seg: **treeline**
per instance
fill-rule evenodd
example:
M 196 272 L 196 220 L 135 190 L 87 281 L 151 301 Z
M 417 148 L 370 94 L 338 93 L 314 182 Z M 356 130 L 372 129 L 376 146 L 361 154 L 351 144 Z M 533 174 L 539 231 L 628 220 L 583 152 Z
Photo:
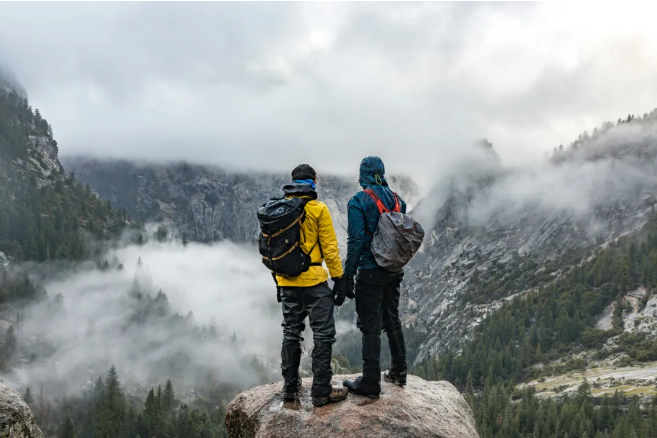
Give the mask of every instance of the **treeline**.
M 486 378 L 507 380 L 513 378 L 518 381 L 541 370 L 528 367 L 536 363 L 558 359 L 582 344 L 586 347 L 600 347 L 608 337 L 622 333 L 622 318 L 619 313 L 624 307 L 621 296 L 641 285 L 646 286 L 649 291 L 657 287 L 657 220 L 653 218 L 646 224 L 641 232 L 629 237 L 621 238 L 587 262 L 574 268 L 551 284 L 523 297 L 518 296 L 510 303 L 491 313 L 476 329 L 471 340 L 464 345 L 460 353 L 450 351 L 437 359 L 430 359 L 420 364 L 415 371 L 418 375 L 431 379 L 446 379 L 462 385 L 471 374 L 475 385 L 482 386 Z M 616 310 L 613 320 L 614 328 L 607 331 L 594 329 L 596 319 L 614 301 Z M 638 355 L 644 361 L 657 356 L 657 344 L 651 340 L 645 347 L 651 350 L 650 354 Z
M 94 387 L 81 396 L 67 399 L 51 406 L 43 400 L 42 395 L 36 394 L 28 387 L 22 397 L 32 409 L 38 424 L 46 436 L 56 436 L 60 438 L 148 438 L 152 437 L 171 438 L 226 438 L 224 419 L 226 404 L 237 394 L 233 387 L 207 387 L 189 402 L 182 401 L 177 397 L 171 380 L 167 380 L 165 385 L 150 389 L 145 397 L 127 396 L 122 387 L 116 370 L 112 365 L 104 381 L 100 376 Z
M 10 276 L 7 269 L 0 269 L 0 309 L 4 308 L 4 305 L 11 302 L 18 310 L 22 304 L 32 302 L 37 299 L 46 297 L 46 293 L 44 289 L 34 284 L 25 272 L 20 275 Z M 19 310 L 16 314 L 14 324 L 9 325 L 4 334 L 0 333 L 0 371 L 6 371 L 9 367 L 11 360 L 18 351 L 18 335 L 17 330 L 20 330 L 23 320 L 23 315 Z
M 591 396 L 591 385 L 585 380 L 572 396 L 566 395 L 560 400 L 537 398 L 530 387 L 519 391 L 509 384 L 501 383 L 494 385 L 487 380 L 479 397 L 475 396 L 471 381 L 468 382 L 466 398 L 473 409 L 480 438 L 518 438 L 522 437 L 545 438 L 657 438 L 657 398 L 642 406 L 638 397 L 629 397 L 617 390 L 612 396 L 607 394 L 598 398 Z
M 628 114 L 627 118 L 618 118 L 616 123 L 609 121 L 605 122 L 599 127 L 594 128 L 590 135 L 587 130 L 580 134 L 576 140 L 572 142 L 565 149 L 563 145 L 553 148 L 553 153 L 550 159 L 553 163 L 559 163 L 565 161 L 579 150 L 583 146 L 590 141 L 596 139 L 605 134 L 613 128 L 619 126 L 627 124 L 654 124 L 657 120 L 657 108 L 641 115 Z
M 124 228 L 129 220 L 125 210 L 114 210 L 109 202 L 102 202 L 88 187 L 84 187 L 72 176 L 65 176 L 56 158 L 57 148 L 50 126 L 37 110 L 33 111 L 26 100 L 21 98 L 15 93 L 0 91 L 0 251 L 17 260 L 83 259 L 90 255 L 79 230 L 84 229 L 97 239 L 104 239 Z M 46 157 L 36 146 L 39 141 L 51 149 L 54 156 Z M 54 159 L 56 163 L 49 165 L 45 164 L 45 159 Z
M 19 303 L 28 303 L 40 298 L 46 297 L 46 290 L 32 282 L 26 272 L 20 274 L 10 275 L 7 269 L 0 268 L 0 305 L 10 302 Z

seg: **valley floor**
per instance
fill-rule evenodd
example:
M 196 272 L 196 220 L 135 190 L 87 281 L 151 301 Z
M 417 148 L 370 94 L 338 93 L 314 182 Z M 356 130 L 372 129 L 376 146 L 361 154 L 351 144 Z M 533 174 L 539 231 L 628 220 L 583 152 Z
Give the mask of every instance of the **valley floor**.
M 521 389 L 527 386 L 535 387 L 537 397 L 548 397 L 569 394 L 576 394 L 578 388 L 586 378 L 592 387 L 591 391 L 593 396 L 613 395 L 614 391 L 622 391 L 629 395 L 649 396 L 657 394 L 655 383 L 657 379 L 657 362 L 650 362 L 638 366 L 616 367 L 606 363 L 595 364 L 583 372 L 573 372 L 557 376 L 540 378 L 518 386 Z

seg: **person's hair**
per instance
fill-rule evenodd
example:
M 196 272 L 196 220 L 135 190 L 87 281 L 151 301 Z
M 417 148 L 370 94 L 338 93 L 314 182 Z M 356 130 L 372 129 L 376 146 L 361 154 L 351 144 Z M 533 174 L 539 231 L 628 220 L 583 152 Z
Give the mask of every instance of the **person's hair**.
M 316 179 L 316 173 L 314 169 L 310 165 L 306 164 L 300 164 L 293 170 L 291 174 L 292 180 L 307 180 L 309 179 L 315 181 Z

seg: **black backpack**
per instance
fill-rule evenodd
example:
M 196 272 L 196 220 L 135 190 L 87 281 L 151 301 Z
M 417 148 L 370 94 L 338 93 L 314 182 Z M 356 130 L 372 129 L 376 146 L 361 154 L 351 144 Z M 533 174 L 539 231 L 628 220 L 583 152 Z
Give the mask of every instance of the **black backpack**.
M 261 232 L 258 238 L 259 251 L 264 265 L 276 274 L 286 277 L 295 277 L 305 272 L 312 266 L 321 266 L 321 263 L 311 263 L 310 254 L 314 248 L 307 254 L 301 249 L 301 226 L 305 219 L 305 205 L 313 199 L 307 198 L 291 197 L 289 198 L 273 198 L 261 205 L 258 210 L 258 219 L 260 224 Z

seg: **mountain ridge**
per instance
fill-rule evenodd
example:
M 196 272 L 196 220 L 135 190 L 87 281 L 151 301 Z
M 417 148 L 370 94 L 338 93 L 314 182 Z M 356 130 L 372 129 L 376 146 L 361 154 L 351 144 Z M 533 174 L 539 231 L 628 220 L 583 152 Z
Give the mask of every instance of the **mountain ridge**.
M 113 205 L 124 206 L 133 218 L 146 222 L 165 224 L 176 238 L 206 243 L 223 240 L 229 240 L 239 243 L 253 244 L 259 229 L 254 211 L 268 198 L 282 195 L 281 189 L 290 179 L 285 173 L 260 173 L 228 171 L 219 167 L 187 163 L 177 163 L 163 164 L 79 157 L 65 157 L 61 160 L 66 169 L 91 186 L 102 198 L 111 200 Z M 349 178 L 322 174 L 317 189 L 319 199 L 327 204 L 332 214 L 341 245 L 341 250 L 346 250 L 346 206 L 348 199 L 357 192 L 356 185 Z M 400 176 L 392 176 L 388 179 L 392 187 L 411 203 L 417 198 L 420 189 L 411 178 Z

